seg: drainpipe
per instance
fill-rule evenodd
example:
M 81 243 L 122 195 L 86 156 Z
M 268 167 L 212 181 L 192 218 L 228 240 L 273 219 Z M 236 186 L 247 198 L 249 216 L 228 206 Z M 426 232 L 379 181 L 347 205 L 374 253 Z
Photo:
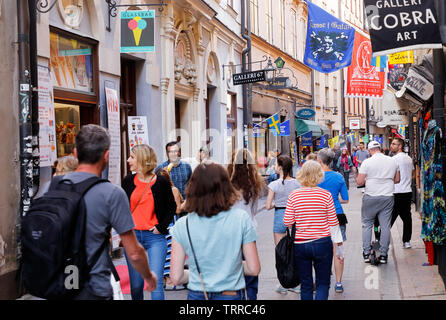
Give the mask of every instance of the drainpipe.
M 30 60 L 29 25 L 30 25 L 28 4 L 28 0 L 17 0 L 18 46 L 19 80 L 19 113 L 20 147 L 20 171 L 21 193 L 20 212 L 22 218 L 28 213 L 33 193 L 33 182 L 32 129 L 32 109 L 30 104 L 31 98 Z
M 251 42 L 250 19 L 250 15 L 249 4 L 246 10 L 246 5 L 249 0 L 241 0 L 241 34 L 243 38 L 247 41 L 247 47 L 242 52 L 242 72 L 246 72 L 251 69 Z M 252 89 L 252 85 L 242 84 L 243 100 L 243 132 L 244 142 L 243 144 L 244 148 L 248 148 L 249 137 L 248 128 L 249 124 L 252 120 L 252 92 L 248 89 Z M 249 66 L 247 70 L 246 64 L 247 56 L 248 58 L 248 64 Z M 248 35 L 245 34 L 246 30 L 248 31 Z M 246 29 L 246 20 L 248 25 Z
M 29 31 L 30 39 L 30 69 L 31 73 L 32 101 L 31 105 L 32 111 L 32 137 L 33 171 L 33 195 L 36 195 L 38 191 L 40 183 L 40 163 L 39 140 L 39 123 L 38 100 L 38 72 L 37 49 L 37 8 L 36 1 L 28 1 L 29 15 L 29 22 L 30 26 Z

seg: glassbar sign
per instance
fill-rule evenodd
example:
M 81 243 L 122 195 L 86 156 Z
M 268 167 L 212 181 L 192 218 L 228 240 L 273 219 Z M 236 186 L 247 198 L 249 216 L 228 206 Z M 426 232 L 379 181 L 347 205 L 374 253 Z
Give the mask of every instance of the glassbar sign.
M 121 44 L 120 53 L 154 52 L 154 30 L 155 10 L 148 11 L 121 11 Z
M 238 85 L 252 83 L 258 82 L 265 81 L 265 73 L 264 69 L 259 71 L 248 72 L 236 74 L 233 75 L 233 83 L 234 85 Z
M 442 44 L 436 12 L 434 4 L 435 0 L 365 0 L 365 6 L 374 57 L 412 49 L 433 48 L 442 48 Z

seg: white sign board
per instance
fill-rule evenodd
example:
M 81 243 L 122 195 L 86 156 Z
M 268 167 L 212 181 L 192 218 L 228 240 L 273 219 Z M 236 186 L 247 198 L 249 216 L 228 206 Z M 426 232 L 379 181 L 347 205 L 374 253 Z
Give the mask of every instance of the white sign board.
M 40 128 L 39 133 L 40 161 L 40 167 L 52 166 L 57 158 L 56 143 L 54 102 L 53 93 L 53 88 L 51 76 L 48 68 L 38 65 L 38 86 L 39 90 L 38 97 L 39 123 Z
M 113 89 L 109 88 L 105 88 L 106 92 L 107 113 L 108 123 L 108 129 L 111 140 L 110 152 L 109 157 L 109 161 L 108 180 L 114 184 L 120 185 L 121 179 L 121 152 L 120 145 L 121 147 L 120 136 L 120 111 L 119 102 L 117 96 L 117 91 Z
M 128 127 L 129 143 L 130 149 L 137 145 L 144 144 L 149 145 L 148 132 L 147 120 L 146 116 L 128 116 Z
M 360 119 L 349 119 L 349 126 L 350 130 L 359 130 L 361 125 Z
M 402 97 L 406 90 L 408 89 L 424 101 L 428 101 L 432 97 L 434 90 L 433 84 L 417 72 L 410 68 L 407 77 L 402 89 L 397 93 L 398 98 Z
M 409 125 L 409 112 L 407 103 L 396 97 L 393 91 L 385 90 L 383 96 L 383 104 L 382 102 L 383 110 L 382 115 L 383 119 L 379 124 L 380 127 L 390 125 Z

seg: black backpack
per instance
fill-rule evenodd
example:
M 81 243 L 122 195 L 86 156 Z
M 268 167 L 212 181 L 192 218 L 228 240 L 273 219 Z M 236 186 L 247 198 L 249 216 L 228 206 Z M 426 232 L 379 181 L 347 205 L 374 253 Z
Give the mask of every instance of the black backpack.
M 291 232 L 292 236 L 291 238 L 289 230 L 287 227 L 286 235 L 280 240 L 275 249 L 276 265 L 277 276 L 279 281 L 283 288 L 294 288 L 300 284 L 300 279 L 298 275 L 297 268 L 295 264 L 294 255 L 294 242 L 295 232 L 296 228 L 294 223 Z
M 107 238 L 99 249 L 93 256 L 91 265 L 88 265 L 85 249 L 86 212 L 85 203 L 82 197 L 95 185 L 109 181 L 97 177 L 93 177 L 76 184 L 63 177 L 56 177 L 52 181 L 47 193 L 33 202 L 28 213 L 22 220 L 21 227 L 22 259 L 21 263 L 24 286 L 31 295 L 46 299 L 72 299 L 82 290 L 89 279 L 90 271 L 97 261 L 109 242 Z

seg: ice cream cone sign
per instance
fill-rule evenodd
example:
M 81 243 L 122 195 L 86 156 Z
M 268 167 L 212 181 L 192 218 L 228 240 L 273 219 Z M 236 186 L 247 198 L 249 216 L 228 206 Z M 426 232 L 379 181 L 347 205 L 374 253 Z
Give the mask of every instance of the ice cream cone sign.
M 134 38 L 136 46 L 139 46 L 140 41 L 142 33 L 143 30 L 147 28 L 147 23 L 145 20 L 138 16 L 137 16 L 128 22 L 128 25 L 129 29 L 133 31 Z

